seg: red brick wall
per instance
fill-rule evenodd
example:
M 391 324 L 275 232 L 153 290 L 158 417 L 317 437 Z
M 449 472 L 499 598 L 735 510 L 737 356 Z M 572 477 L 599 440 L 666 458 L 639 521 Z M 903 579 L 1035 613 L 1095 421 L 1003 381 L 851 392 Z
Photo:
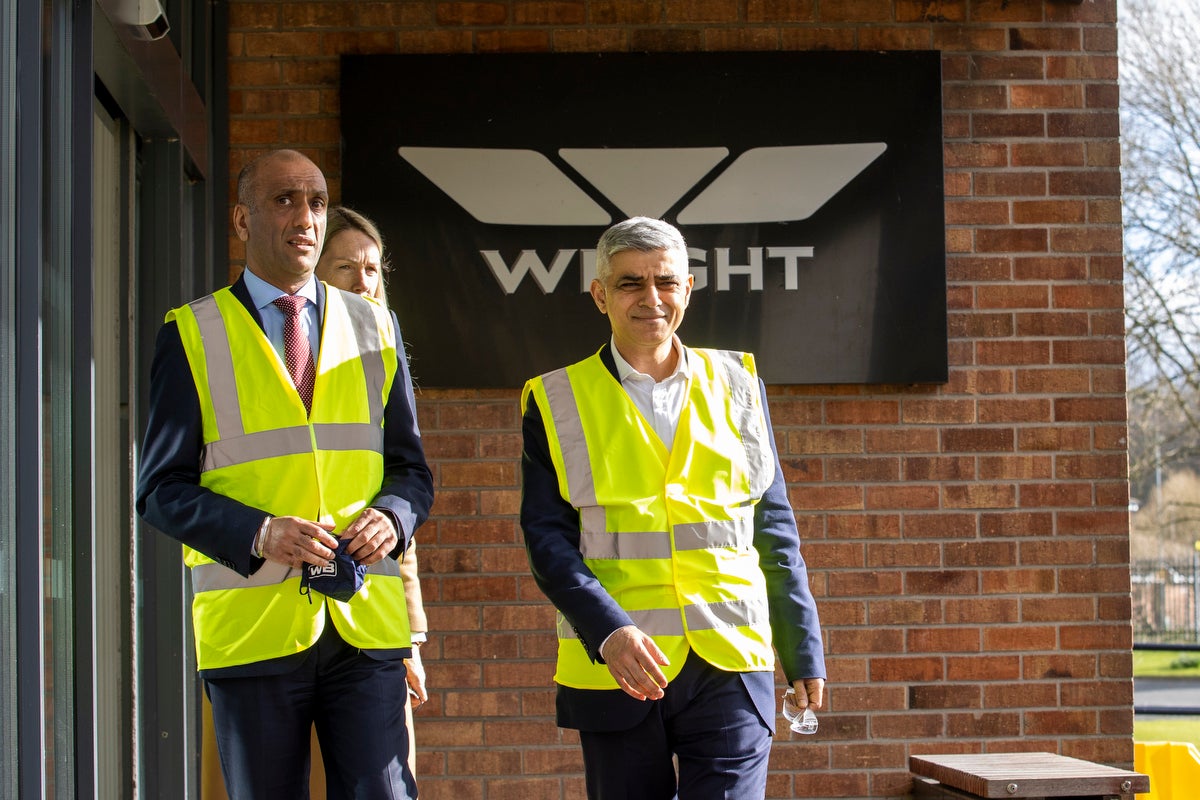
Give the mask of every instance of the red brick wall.
M 339 53 L 697 50 L 934 49 L 943 51 L 950 376 L 946 386 L 774 387 L 770 407 L 825 626 L 831 675 L 830 704 L 815 742 L 780 735 L 773 756 L 768 797 L 901 797 L 911 788 L 906 758 L 915 752 L 1043 750 L 1122 766 L 1132 762 L 1132 704 L 1115 0 L 720 0 L 476 2 L 236 2 L 229 3 L 230 170 L 265 149 L 284 145 L 304 150 L 323 167 L 339 200 Z M 553 613 L 529 577 L 517 521 L 520 440 L 516 392 L 424 390 L 418 408 L 439 490 L 432 520 L 420 531 L 423 583 L 433 635 L 425 652 L 433 698 L 416 716 L 423 798 L 582 798 L 578 737 L 553 725 Z M 231 238 L 231 261 L 243 256 Z

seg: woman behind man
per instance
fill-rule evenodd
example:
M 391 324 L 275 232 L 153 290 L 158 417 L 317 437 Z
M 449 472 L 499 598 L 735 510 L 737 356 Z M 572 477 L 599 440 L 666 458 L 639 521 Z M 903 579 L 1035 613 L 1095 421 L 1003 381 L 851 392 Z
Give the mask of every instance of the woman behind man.
M 327 226 L 323 249 L 316 270 L 316 277 L 337 288 L 374 298 L 386 306 L 386 295 L 383 274 L 390 269 L 383 258 L 382 238 L 376 225 L 366 217 L 345 206 L 336 206 L 328 209 L 326 221 Z
M 377 227 L 370 219 L 347 207 L 338 206 L 328 209 L 324 245 L 315 272 L 316 277 L 334 287 L 373 298 L 387 306 L 384 276 L 389 268 L 384 258 L 382 237 Z M 405 593 L 413 642 L 412 657 L 406 661 L 410 700 L 406 710 L 410 745 L 408 764 L 415 774 L 415 751 L 412 709 L 427 700 L 424 669 L 420 657 L 420 646 L 426 639 L 427 623 L 418 576 L 418 564 L 414 544 L 399 562 Z M 323 785 L 323 781 L 312 780 L 313 785 Z M 320 759 L 313 758 L 314 767 L 320 764 Z M 393 314 L 393 323 L 399 328 Z

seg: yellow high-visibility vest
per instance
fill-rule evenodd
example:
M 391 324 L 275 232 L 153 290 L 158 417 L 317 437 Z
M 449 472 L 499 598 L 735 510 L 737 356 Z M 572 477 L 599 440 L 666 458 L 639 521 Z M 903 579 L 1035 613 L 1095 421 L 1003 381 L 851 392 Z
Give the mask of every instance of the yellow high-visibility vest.
M 691 348 L 691 376 L 672 449 L 668 450 L 598 355 L 527 382 L 522 396 L 523 410 L 532 398 L 541 409 L 561 496 L 580 511 L 580 547 L 585 563 L 639 628 L 652 637 L 671 663 L 664 671 L 669 681 L 679 673 L 689 648 L 717 668 L 732 671 L 772 671 L 774 666 L 765 581 L 753 543 L 755 506 L 774 478 L 774 462 L 752 354 Z M 593 663 L 560 612 L 558 618 L 557 683 L 586 690 L 619 688 L 605 665 Z
M 308 414 L 279 355 L 244 305 L 226 288 L 167 313 L 166 320 L 176 322 L 198 394 L 202 417 L 203 452 L 200 485 L 276 517 L 289 515 L 333 524 L 335 537 L 372 501 L 383 480 L 383 413 L 396 371 L 396 336 L 388 312 L 375 301 L 328 287 L 311 409 Z M 385 558 L 368 569 L 362 589 L 346 604 L 315 593 L 300 595 L 300 570 L 269 561 L 247 579 L 186 545 L 183 556 L 191 571 L 194 592 L 193 621 L 199 669 L 216 669 L 299 653 L 317 642 L 328 614 L 344 641 L 362 649 L 391 649 L 411 646 L 403 586 L 395 559 Z

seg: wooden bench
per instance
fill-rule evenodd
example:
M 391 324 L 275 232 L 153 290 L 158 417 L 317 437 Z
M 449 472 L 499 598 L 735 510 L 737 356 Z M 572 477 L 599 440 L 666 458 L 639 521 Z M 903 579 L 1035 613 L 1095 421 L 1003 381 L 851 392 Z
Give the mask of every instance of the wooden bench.
M 954 754 L 910 756 L 910 770 L 919 777 L 914 782 L 914 800 L 978 800 L 982 798 L 1019 798 L 1023 800 L 1133 800 L 1135 794 L 1149 791 L 1149 777 L 1143 774 L 1049 753 L 991 753 L 987 754 Z

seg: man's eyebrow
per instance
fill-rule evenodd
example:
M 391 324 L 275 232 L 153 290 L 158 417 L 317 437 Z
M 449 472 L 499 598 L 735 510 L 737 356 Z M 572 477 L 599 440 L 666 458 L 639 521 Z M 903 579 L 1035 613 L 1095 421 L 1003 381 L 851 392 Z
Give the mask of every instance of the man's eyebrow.
M 277 194 L 302 194 L 307 193 L 317 197 L 328 198 L 328 190 L 321 190 L 311 191 L 303 186 L 295 185 L 297 186 L 287 186 L 281 187 L 277 190 Z

